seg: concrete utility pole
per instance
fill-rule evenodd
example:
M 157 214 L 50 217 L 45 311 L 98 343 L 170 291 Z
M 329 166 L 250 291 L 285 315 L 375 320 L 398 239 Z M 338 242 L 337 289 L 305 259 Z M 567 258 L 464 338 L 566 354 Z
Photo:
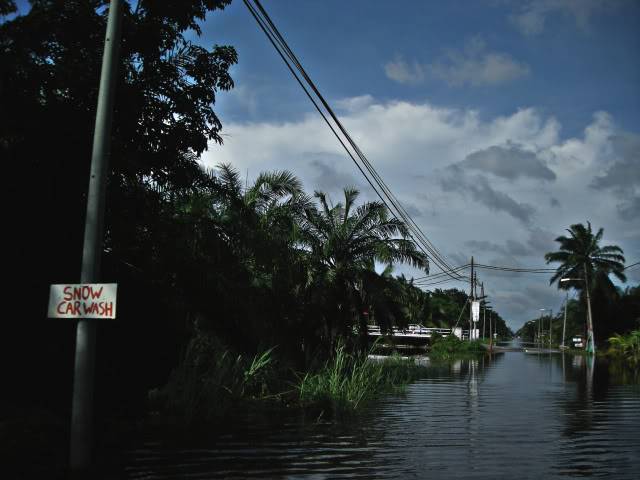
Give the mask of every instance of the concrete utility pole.
M 469 322 L 469 342 L 473 341 L 472 340 L 473 322 L 473 312 L 474 290 L 474 259 L 472 255 L 471 260 L 471 264 L 470 283 L 471 281 L 470 290 L 470 300 L 471 304 Z
M 485 333 L 486 315 L 486 303 L 483 299 L 483 325 L 482 338 L 484 341 L 485 337 Z M 484 290 L 484 289 L 483 281 L 481 284 L 481 294 L 484 300 L 485 295 Z
M 586 352 L 595 354 L 596 349 L 595 344 L 591 306 L 589 287 L 587 267 L 585 262 L 584 266 L 585 283 L 587 302 L 588 323 L 587 326 L 587 335 Z
M 552 341 L 552 327 L 553 313 L 553 309 L 550 309 L 549 326 L 549 346 L 551 349 Z
M 99 89 L 93 144 L 84 237 L 81 278 L 81 283 L 95 283 L 99 281 L 103 239 L 103 224 L 105 204 L 105 197 L 111 129 L 120 41 L 122 12 L 120 0 L 111 0 L 109 10 Z M 96 325 L 92 319 L 80 319 L 77 324 L 75 362 L 73 387 L 70 441 L 70 467 L 73 473 L 90 468 L 93 440 L 93 403 Z
M 542 340 L 542 336 L 543 328 L 542 330 L 543 317 L 543 313 L 544 309 L 540 309 L 540 317 L 538 323 L 538 343 L 540 349 L 543 345 Z
M 568 293 L 567 291 L 566 296 L 564 310 L 564 315 L 563 328 L 562 339 L 561 348 L 565 348 L 565 344 L 566 324 L 567 317 L 568 297 Z
M 489 332 L 490 336 L 489 349 L 490 353 L 492 351 L 493 341 L 493 335 L 492 316 L 492 310 L 490 310 L 489 313 Z

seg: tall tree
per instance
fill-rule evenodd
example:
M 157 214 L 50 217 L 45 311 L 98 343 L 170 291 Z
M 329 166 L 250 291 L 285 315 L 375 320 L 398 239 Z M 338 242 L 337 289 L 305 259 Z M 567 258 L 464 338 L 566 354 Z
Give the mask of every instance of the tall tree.
M 555 252 L 549 252 L 544 256 L 547 263 L 560 263 L 555 273 L 550 280 L 550 284 L 557 282 L 558 288 L 563 289 L 574 288 L 580 291 L 587 301 L 587 308 L 589 313 L 591 307 L 589 299 L 592 292 L 596 289 L 615 293 L 616 289 L 609 276 L 612 275 L 622 282 L 626 281 L 624 270 L 625 259 L 621 248 L 614 245 L 600 246 L 603 234 L 602 227 L 594 234 L 589 221 L 586 226 L 580 223 L 572 225 L 567 230 L 569 236 L 561 235 L 556 240 L 560 245 L 560 249 Z M 588 325 L 588 331 L 593 329 L 593 325 Z M 592 341 L 596 341 L 592 331 Z M 565 281 L 561 279 L 570 279 Z
M 313 274 L 319 283 L 324 284 L 330 298 L 326 304 L 331 308 L 324 311 L 325 334 L 330 346 L 338 335 L 349 336 L 356 325 L 361 329 L 366 323 L 362 318 L 363 283 L 373 270 L 376 262 L 388 265 L 397 262 L 407 263 L 428 272 L 428 260 L 425 254 L 418 250 L 410 238 L 408 229 L 402 221 L 390 217 L 384 204 L 377 202 L 368 202 L 354 208 L 359 192 L 356 188 L 346 188 L 344 192 L 344 202 L 331 205 L 324 192 L 315 191 L 315 196 L 319 203 L 317 207 L 307 208 L 301 221 L 299 238 L 302 246 L 309 251 Z M 367 284 L 373 285 L 369 277 Z
M 109 1 L 103 0 L 32 0 L 15 15 L 0 19 L 0 154 L 5 169 L 1 184 L 10 197 L 23 199 L 10 209 L 12 231 L 9 252 L 18 268 L 11 277 L 21 288 L 14 295 L 27 322 L 13 322 L 2 335 L 8 338 L 31 338 L 33 354 L 24 359 L 22 373 L 7 372 L 18 386 L 13 393 L 37 399 L 37 389 L 55 391 L 58 405 L 68 406 L 59 372 L 67 360 L 71 323 L 53 323 L 45 319 L 48 284 L 74 281 L 79 278 L 83 225 L 101 59 Z M 111 144 L 111 157 L 107 196 L 103 274 L 104 280 L 120 282 L 119 321 L 103 329 L 115 332 L 120 327 L 119 344 L 129 341 L 130 353 L 136 352 L 143 337 L 149 349 L 162 347 L 159 333 L 172 315 L 162 304 L 166 298 L 150 288 L 154 281 L 143 282 L 156 294 L 153 302 L 127 301 L 129 292 L 140 291 L 143 275 L 122 263 L 144 268 L 155 261 L 158 249 L 153 235 L 163 223 L 164 204 L 154 187 L 181 188 L 200 181 L 199 155 L 206 149 L 208 141 L 221 142 L 221 123 L 213 107 L 218 94 L 234 86 L 229 70 L 238 59 L 233 47 L 212 45 L 205 47 L 189 40 L 200 33 L 200 23 L 209 12 L 227 7 L 231 0 L 124 1 L 122 35 Z M 7 357 L 3 364 L 20 354 L 18 342 L 1 352 Z M 14 2 L 0 2 L 0 16 L 15 11 Z M 140 365 L 129 356 L 122 355 L 122 364 Z M 36 386 L 29 378 L 44 378 L 45 385 Z M 126 330 L 120 320 L 132 320 Z M 148 372 L 138 378 L 151 378 Z

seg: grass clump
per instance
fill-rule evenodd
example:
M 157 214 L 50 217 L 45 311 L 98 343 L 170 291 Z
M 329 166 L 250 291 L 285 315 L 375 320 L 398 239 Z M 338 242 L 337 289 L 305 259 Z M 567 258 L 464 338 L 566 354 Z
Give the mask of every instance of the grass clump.
M 251 358 L 236 354 L 225 347 L 215 336 L 199 331 L 189 343 L 181 364 L 172 372 L 166 385 L 160 389 L 154 389 L 149 393 L 150 400 L 163 414 L 177 418 L 186 425 L 192 425 L 198 422 L 209 422 L 219 419 L 240 401 L 263 398 L 269 396 L 273 379 L 277 377 L 274 364 L 273 348 L 258 353 Z
M 448 359 L 474 357 L 483 354 L 486 350 L 481 341 L 477 340 L 469 342 L 461 340 L 454 335 L 449 335 L 445 337 L 439 337 L 433 338 L 429 356 L 434 359 L 449 360 Z
M 609 347 L 607 354 L 611 357 L 623 361 L 635 368 L 640 367 L 640 330 L 636 330 L 624 335 L 617 334 L 608 339 Z
M 411 360 L 406 360 L 394 355 L 387 360 L 377 361 L 369 360 L 367 352 L 357 353 L 349 353 L 344 344 L 340 343 L 335 349 L 332 356 L 318 371 L 304 375 L 297 386 L 300 401 L 303 406 L 320 406 L 329 408 L 335 412 L 344 412 L 355 411 L 368 402 L 381 394 L 401 390 L 412 381 L 418 378 L 422 373 L 423 368 L 418 366 Z

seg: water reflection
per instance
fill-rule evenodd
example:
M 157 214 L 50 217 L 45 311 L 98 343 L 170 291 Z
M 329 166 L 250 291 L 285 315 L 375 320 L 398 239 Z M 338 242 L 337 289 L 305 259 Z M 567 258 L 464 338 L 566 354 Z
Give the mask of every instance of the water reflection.
M 614 478 L 636 478 L 640 467 L 640 392 L 638 385 L 625 385 L 612 381 L 608 365 L 594 358 L 561 354 L 531 354 L 508 352 L 482 358 L 430 365 L 427 378 L 413 384 L 404 395 L 386 397 L 359 416 L 348 420 L 319 420 L 285 410 L 265 413 L 254 411 L 238 414 L 228 426 L 198 440 L 178 439 L 169 440 L 151 436 L 146 443 L 129 454 L 128 478 L 147 479 L 192 478 L 458 478 L 557 478 L 569 476 L 610 476 Z

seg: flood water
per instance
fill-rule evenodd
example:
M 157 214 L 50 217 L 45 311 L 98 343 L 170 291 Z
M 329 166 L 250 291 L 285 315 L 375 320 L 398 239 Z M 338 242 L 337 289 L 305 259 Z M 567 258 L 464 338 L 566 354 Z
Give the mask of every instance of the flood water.
M 287 411 L 265 414 L 250 412 L 240 415 L 228 426 L 213 432 L 210 437 L 188 445 L 151 438 L 143 445 L 128 454 L 127 478 L 136 479 L 280 478 L 284 479 L 383 478 L 487 478 L 558 478 L 591 476 L 624 479 L 640 479 L 640 385 L 617 382 L 606 364 L 580 356 L 508 352 L 479 360 L 454 362 L 429 368 L 428 377 L 411 385 L 404 395 L 390 395 L 377 402 L 356 418 L 336 420 L 318 419 Z

